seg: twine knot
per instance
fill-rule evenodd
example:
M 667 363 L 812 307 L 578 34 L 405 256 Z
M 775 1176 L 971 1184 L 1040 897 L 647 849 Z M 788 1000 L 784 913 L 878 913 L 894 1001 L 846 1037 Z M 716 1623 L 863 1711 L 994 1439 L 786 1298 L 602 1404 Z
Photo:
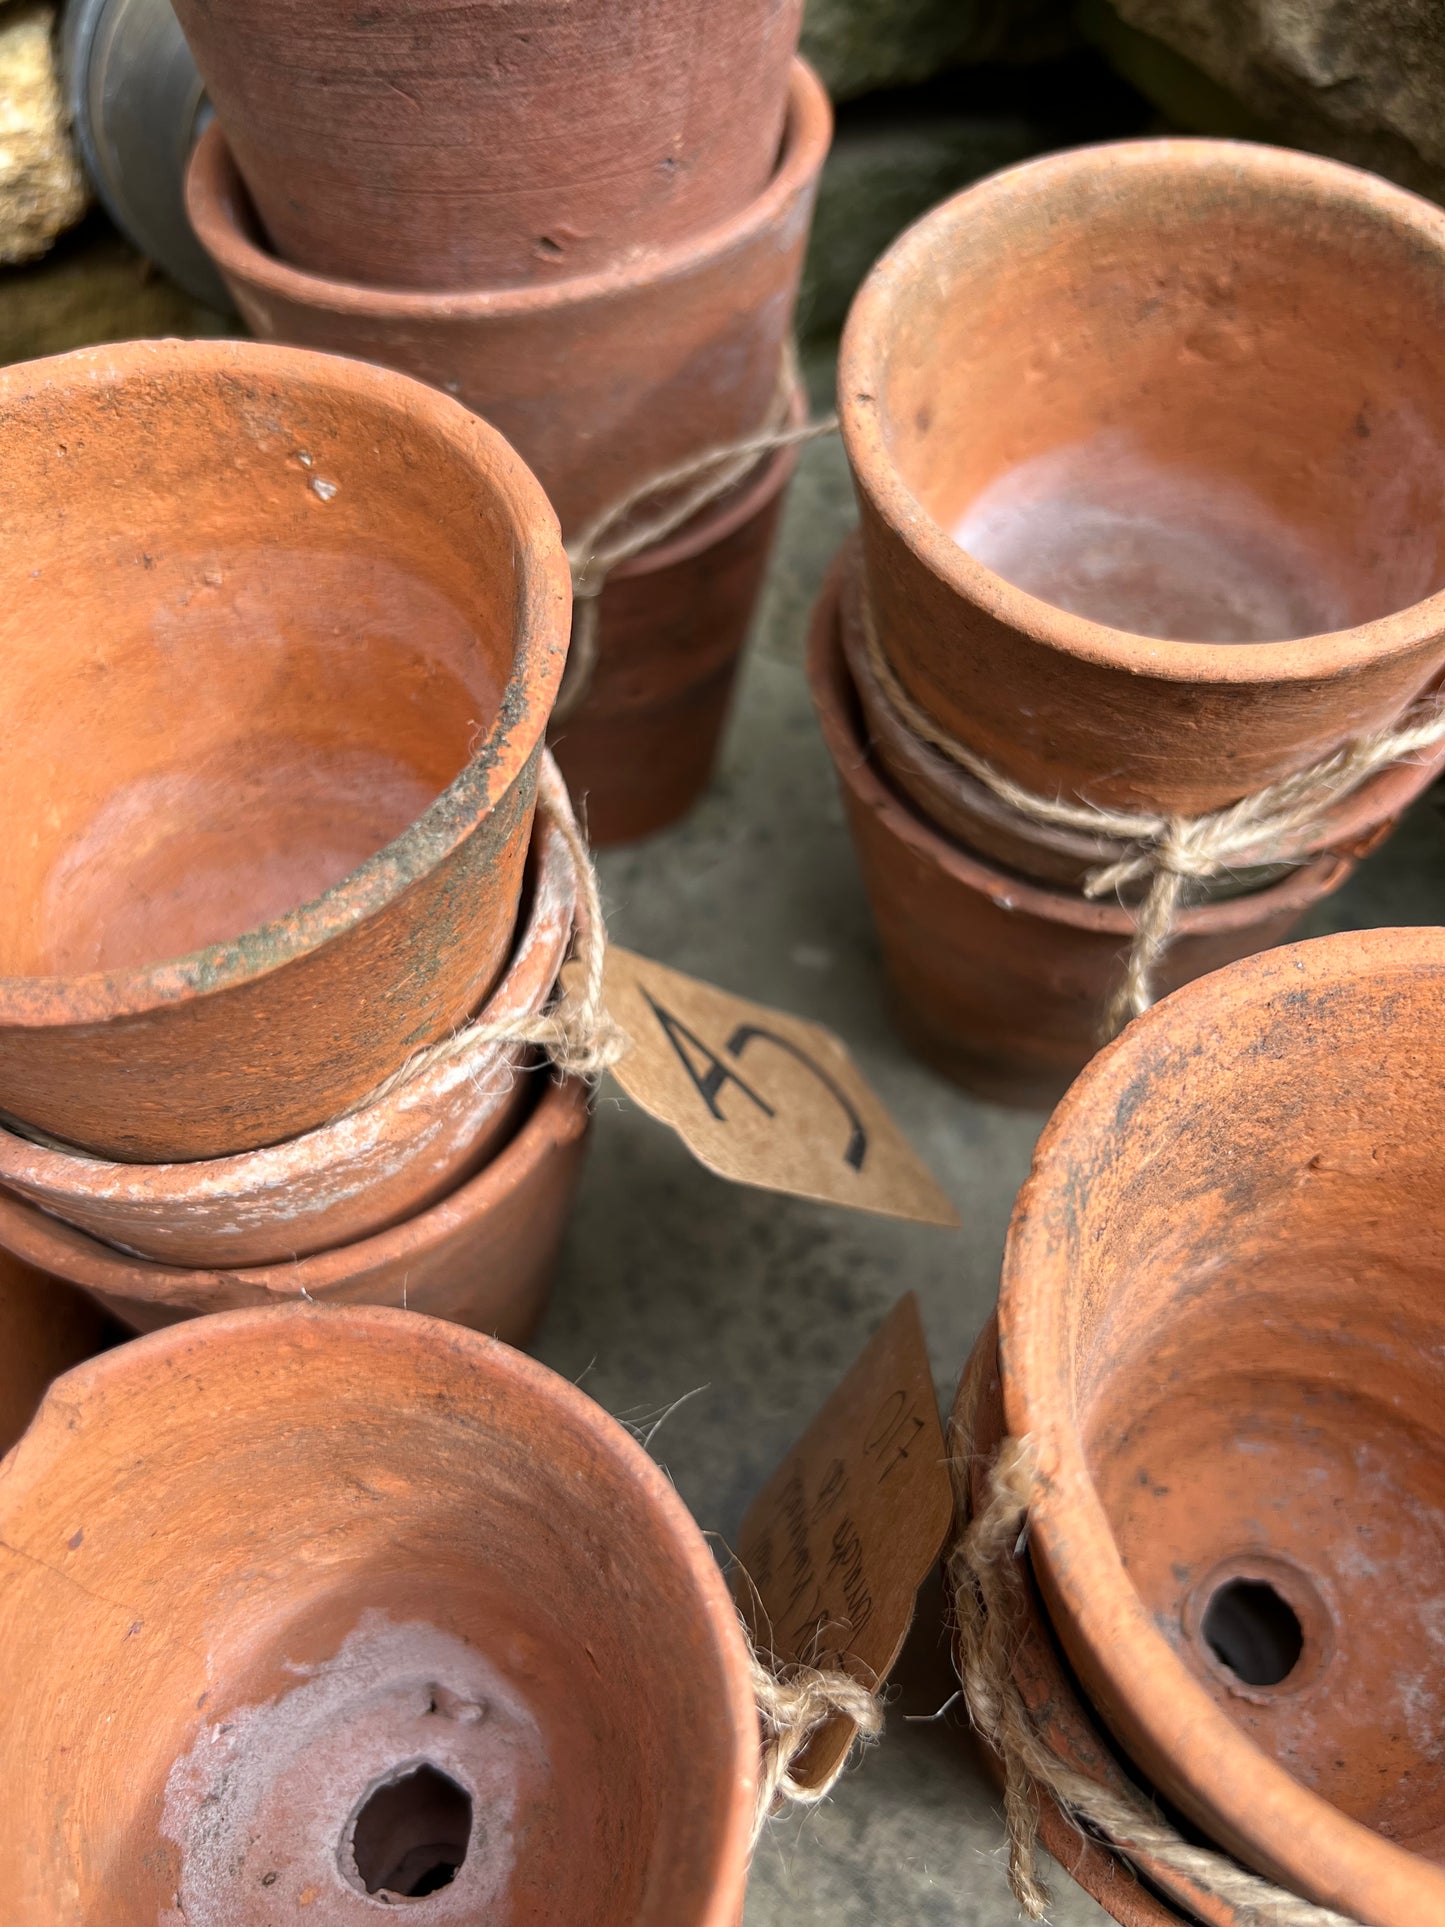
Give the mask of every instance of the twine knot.
M 794 1665 L 774 1670 L 750 1646 L 754 1691 L 761 1729 L 761 1753 L 754 1834 L 755 1843 L 779 1798 L 800 1805 L 816 1805 L 830 1794 L 848 1763 L 848 1753 L 817 1784 L 805 1784 L 794 1778 L 793 1767 L 812 1739 L 836 1716 L 852 1721 L 865 1744 L 876 1739 L 883 1729 L 883 1710 L 875 1693 L 843 1671 Z
M 1175 934 L 1190 884 L 1209 883 L 1244 867 L 1305 862 L 1323 830 L 1328 810 L 1372 777 L 1445 742 L 1445 698 L 1433 694 L 1420 699 L 1392 724 L 1216 811 L 1198 816 L 1112 809 L 1085 800 L 1042 796 L 1012 779 L 945 731 L 910 695 L 887 656 L 865 588 L 859 602 L 868 663 L 888 705 L 911 732 L 981 783 L 1028 827 L 1045 826 L 1080 832 L 1107 846 L 1111 854 L 1084 877 L 1083 894 L 1093 900 L 1144 880 L 1147 886 L 1134 915 L 1134 934 L 1122 976 L 1105 1012 L 1104 1032 L 1110 1038 L 1154 1002 L 1154 975 Z

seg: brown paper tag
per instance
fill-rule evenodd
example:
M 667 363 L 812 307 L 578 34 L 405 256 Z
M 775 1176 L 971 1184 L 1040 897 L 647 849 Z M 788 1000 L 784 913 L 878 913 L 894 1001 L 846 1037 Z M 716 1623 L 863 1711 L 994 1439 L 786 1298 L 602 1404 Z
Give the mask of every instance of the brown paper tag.
M 735 1594 L 757 1649 L 777 1663 L 843 1669 L 868 1687 L 880 1686 L 897 1660 L 912 1620 L 917 1591 L 939 1560 L 953 1517 L 953 1493 L 917 1299 L 911 1292 L 900 1300 L 806 1432 L 756 1498 L 741 1527 Z M 852 1721 L 839 1716 L 816 1734 L 793 1771 L 802 1784 L 817 1786 L 842 1762 L 856 1734 Z
M 950 1228 L 960 1224 L 955 1208 L 858 1071 L 838 1037 L 818 1024 L 768 1009 L 613 945 L 606 954 L 604 993 L 608 1013 L 629 1039 L 629 1049 L 611 1071 L 624 1090 L 643 1108 L 675 1130 L 697 1159 L 726 1179 Z

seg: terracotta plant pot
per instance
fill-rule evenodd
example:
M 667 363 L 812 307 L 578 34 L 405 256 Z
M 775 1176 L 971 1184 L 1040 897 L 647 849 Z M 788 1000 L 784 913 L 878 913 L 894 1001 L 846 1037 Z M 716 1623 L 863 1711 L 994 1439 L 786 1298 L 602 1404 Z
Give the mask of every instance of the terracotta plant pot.
M 403 370 L 453 394 L 497 428 L 530 464 L 570 537 L 652 477 L 688 458 L 759 430 L 776 399 L 818 177 L 831 137 L 831 109 L 816 75 L 795 60 L 783 148 L 771 180 L 738 213 L 702 232 L 600 271 L 542 286 L 443 293 L 383 289 L 302 272 L 268 252 L 220 127 L 209 128 L 195 150 L 187 182 L 192 222 L 254 334 L 355 356 Z
M 0 569 L 0 699 L 13 735 L 0 780 L 0 884 L 10 909 L 0 941 L 0 1112 L 106 1158 L 159 1162 L 222 1156 L 296 1136 L 333 1117 L 485 1000 L 511 948 L 545 725 L 566 653 L 570 585 L 554 517 L 529 473 L 497 434 L 447 398 L 382 370 L 250 343 L 138 342 L 0 370 L 0 464 L 10 537 Z
M 739 488 L 667 540 L 620 566 L 610 575 L 600 601 L 596 669 L 574 714 L 553 726 L 551 743 L 595 845 L 608 845 L 652 834 L 686 814 L 712 779 L 741 658 L 769 561 L 784 494 L 798 461 L 796 447 L 776 452 Z
M 863 618 L 858 546 L 850 542 L 842 579 L 840 601 L 844 655 L 865 724 L 870 751 L 887 782 L 948 837 L 1020 876 L 1074 890 L 1081 890 L 1090 874 L 1116 859 L 1118 847 L 1078 831 L 1040 823 L 1027 824 L 983 783 L 914 732 L 892 704 L 871 659 Z M 1385 770 L 1324 811 L 1303 855 L 1339 854 L 1359 858 L 1379 846 L 1405 810 L 1445 768 L 1444 743 L 1421 758 Z M 1276 862 L 1232 866 L 1226 875 L 1193 886 L 1200 897 L 1240 896 L 1289 874 L 1290 863 Z M 1142 898 L 1148 885 L 1142 878 L 1119 893 L 1127 898 Z
M 526 1343 L 542 1317 L 580 1174 L 589 1122 L 588 1088 L 575 1080 L 555 1082 L 539 1071 L 531 1112 L 514 1137 L 482 1169 L 445 1197 L 402 1223 L 355 1242 L 291 1261 L 229 1269 L 184 1268 L 133 1257 L 0 1190 L 0 1247 L 57 1278 L 90 1290 L 133 1330 L 150 1330 L 175 1320 L 223 1310 L 307 1302 L 400 1306 L 492 1333 L 510 1343 Z
M 1022 1613 L 1011 1629 L 1012 1678 L 1043 1740 L 1067 1766 L 1116 1791 L 1125 1792 L 1137 1784 L 1104 1735 L 1057 1646 L 1038 1592 L 1025 1564 L 1022 1576 Z M 1169 1927 L 1169 1923 L 1210 1923 L 1212 1927 L 1245 1927 L 1238 1912 L 1151 1860 L 1142 1865 L 1167 1898 L 1137 1877 L 1131 1866 L 1066 1817 L 1054 1800 L 1039 1794 L 1039 1838 L 1058 1863 L 1122 1927 Z M 969 1467 L 970 1516 L 988 1504 L 987 1480 L 1005 1433 L 999 1373 L 997 1320 L 991 1316 L 976 1344 L 961 1379 L 952 1414 L 950 1451 L 955 1454 L 966 1448 Z M 1002 1781 L 1002 1764 L 987 1746 L 984 1757 Z M 1153 1788 L 1144 1792 L 1157 1801 Z
M 1103 1013 L 1135 928 L 1129 911 L 1116 903 L 1043 888 L 987 864 L 943 835 L 895 795 L 873 767 L 841 645 L 836 566 L 813 614 L 808 670 L 813 699 L 838 779 L 900 1030 L 924 1061 L 968 1088 L 993 1100 L 1048 1107 L 1098 1048 Z M 1160 971 L 1161 984 L 1172 987 L 1252 952 L 1282 942 L 1311 905 L 1343 885 L 1354 867 L 1349 858 L 1326 855 L 1252 896 L 1211 902 L 1184 910 Z
M 0 1456 L 7 1452 L 25 1430 L 52 1380 L 109 1344 L 117 1331 L 99 1307 L 85 1296 L 0 1253 L 0 1409 Z
M 14 1917 L 32 1927 L 271 1927 L 285 1919 L 342 1927 L 416 1900 L 416 1919 L 446 1927 L 505 1920 L 513 1927 L 734 1927 L 746 1878 L 758 1744 L 748 1656 L 736 1613 L 707 1543 L 665 1476 L 627 1432 L 567 1381 L 493 1341 L 399 1311 L 292 1306 L 282 1313 L 227 1315 L 152 1335 L 68 1375 L 0 1476 L 3 1842 Z
M 788 69 L 798 38 L 802 0 L 672 0 L 663 8 L 642 0 L 512 0 L 479 9 L 433 0 L 382 0 L 361 12 L 336 0 L 176 0 L 177 12 L 268 234 L 281 257 L 317 273 L 370 285 L 438 289 L 522 284 L 605 270 L 634 255 L 685 240 L 729 217 L 763 189 L 774 164 L 785 115 Z
M 167 1165 L 120 1164 L 64 1153 L 0 1130 L 0 1185 L 112 1246 L 172 1265 L 229 1268 L 269 1265 L 350 1243 L 418 1214 L 484 1165 L 515 1128 L 530 1091 L 524 1068 L 535 1060 L 525 1046 L 492 1042 L 440 1062 L 349 1117 L 279 1145 L 229 1158 Z M 535 817 L 533 877 L 525 920 L 506 972 L 483 1010 L 489 1021 L 502 1022 L 541 1011 L 553 992 L 571 937 L 576 891 L 573 861 L 544 793 Z M 554 771 L 555 797 L 566 798 Z
M 1140 1770 L 1211 1838 L 1267 1877 L 1371 1927 L 1411 1927 L 1445 1917 L 1444 1742 L 1434 1632 L 1439 1612 L 1442 1370 L 1441 1078 L 1445 932 L 1412 930 L 1339 934 L 1235 965 L 1146 1012 L 1077 1084 L 1044 1133 L 1010 1228 L 999 1320 L 1007 1428 L 1035 1442 L 1039 1471 L 1028 1543 L 1049 1614 L 1085 1690 Z
M 1192 815 L 1225 805 L 1392 721 L 1445 663 L 1445 372 L 1436 348 L 1445 319 L 1445 213 L 1374 176 L 1308 155 L 1220 141 L 1153 140 L 1059 153 L 997 174 L 935 209 L 890 248 L 857 296 L 845 333 L 839 371 L 840 414 L 861 508 L 868 581 L 884 649 L 910 694 L 957 739 L 1033 790 Z

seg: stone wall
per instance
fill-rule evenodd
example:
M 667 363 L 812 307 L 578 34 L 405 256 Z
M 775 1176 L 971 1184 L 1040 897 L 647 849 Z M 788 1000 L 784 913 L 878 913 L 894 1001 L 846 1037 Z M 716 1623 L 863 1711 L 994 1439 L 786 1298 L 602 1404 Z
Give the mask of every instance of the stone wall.
M 1202 132 L 1243 133 L 1307 148 L 1370 168 L 1432 198 L 1445 200 L 1445 0 L 1088 0 L 1083 17 L 1087 29 L 1169 117 Z
M 55 8 L 47 5 L 7 5 L 0 0 L 0 264 L 20 264 L 44 254 L 57 236 L 81 218 L 90 194 L 71 142 L 54 57 Z

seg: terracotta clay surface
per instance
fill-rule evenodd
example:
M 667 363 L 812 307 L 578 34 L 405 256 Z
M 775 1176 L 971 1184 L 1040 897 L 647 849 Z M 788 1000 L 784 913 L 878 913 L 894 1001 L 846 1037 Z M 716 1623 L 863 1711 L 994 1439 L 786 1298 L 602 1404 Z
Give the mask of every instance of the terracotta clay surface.
M 771 553 L 784 492 L 796 466 L 797 450 L 779 450 L 733 493 L 672 537 L 619 567 L 610 575 L 600 601 L 597 664 L 585 696 L 574 713 L 553 728 L 551 743 L 595 845 L 607 845 L 652 834 L 686 814 L 712 779 L 741 657 Z
M 1025 1563 L 1021 1615 L 1012 1630 L 1012 1678 L 1042 1738 L 1066 1765 L 1115 1790 L 1126 1791 L 1135 1784 L 1086 1704 L 1053 1635 L 1035 1584 Z M 1237 1911 L 1150 1861 L 1143 1866 L 1173 1902 L 1142 1883 L 1128 1863 L 1069 1821 L 1055 1802 L 1043 1794 L 1039 1803 L 1039 1836 L 1056 1861 L 1123 1927 L 1164 1927 L 1173 1922 L 1208 1922 L 1213 1927 L 1245 1927 Z M 956 1454 L 968 1445 L 970 1516 L 988 1503 L 987 1480 L 1004 1435 L 996 1317 L 989 1317 L 961 1377 L 951 1417 L 950 1450 Z M 1002 1782 L 1002 1762 L 986 1747 L 985 1756 Z
M 786 134 L 776 169 L 766 186 L 736 215 L 687 239 L 600 272 L 527 288 L 436 294 L 381 290 L 300 271 L 268 252 L 219 125 L 207 130 L 192 159 L 186 191 L 191 218 L 249 327 L 258 336 L 346 354 L 403 370 L 456 396 L 500 431 L 536 473 L 569 538 L 640 484 L 681 461 L 759 430 L 776 401 L 819 173 L 831 139 L 831 110 L 821 84 L 803 62 L 793 62 Z
M 1047 824 L 1022 822 L 1017 811 L 961 766 L 914 733 L 892 704 L 872 663 L 865 634 L 859 549 L 850 542 L 841 585 L 842 642 L 849 675 L 856 691 L 870 749 L 886 781 L 948 837 L 1009 870 L 1033 880 L 1080 890 L 1091 872 L 1113 861 L 1118 851 L 1095 836 Z M 1364 857 L 1386 840 L 1401 814 L 1445 768 L 1444 742 L 1418 759 L 1387 769 L 1321 814 L 1318 827 L 1301 853 Z M 1226 875 L 1199 884 L 1202 897 L 1238 896 L 1289 874 L 1289 864 L 1277 863 L 1232 866 Z M 1146 892 L 1147 881 L 1141 878 L 1120 893 L 1137 900 Z
M 1268 1876 L 1371 1927 L 1410 1927 L 1445 1916 L 1445 1716 L 1439 1694 L 1438 1618 L 1445 1543 L 1442 1426 L 1441 1010 L 1445 986 L 1445 932 L 1389 929 L 1331 936 L 1240 963 L 1168 999 L 1134 1023 L 1075 1086 L 1044 1133 L 1010 1230 L 999 1323 L 1008 1429 L 1035 1442 L 1040 1472 L 1029 1545 L 1051 1618 L 1085 1690 L 1140 1769 L 1211 1837 Z
M 646 251 L 687 239 L 725 219 L 762 191 L 773 168 L 784 122 L 789 63 L 797 44 L 802 0 L 668 0 L 506 0 L 480 8 L 441 0 L 382 0 L 361 10 L 337 0 L 178 0 L 176 11 L 271 240 L 282 257 L 316 273 L 379 286 L 446 289 L 547 282 L 604 269 Z
M 0 699 L 12 729 L 0 790 L 6 836 L 0 872 L 8 914 L 0 938 L 0 1111 L 85 1150 L 148 1163 L 227 1155 L 296 1135 L 332 1117 L 479 1005 L 511 949 L 544 727 L 566 655 L 570 587 L 554 516 L 527 470 L 497 434 L 446 397 L 382 370 L 252 343 L 138 342 L 0 370 L 0 500 L 10 538 L 0 565 Z
M 589 1121 L 588 1090 L 575 1080 L 554 1082 L 549 1071 L 539 1068 L 523 1101 L 532 1107 L 515 1135 L 483 1168 L 442 1199 L 389 1230 L 297 1260 L 233 1269 L 184 1268 L 130 1256 L 0 1189 L 0 1246 L 51 1275 L 88 1288 L 131 1328 L 145 1331 L 182 1318 L 228 1309 L 280 1305 L 300 1298 L 320 1303 L 397 1305 L 492 1333 L 511 1343 L 525 1343 L 541 1318 L 581 1170 Z
M 453 1190 L 501 1147 L 527 1106 L 534 1052 L 498 1040 L 444 1060 L 352 1115 L 279 1145 L 229 1158 L 165 1165 L 119 1164 L 61 1152 L 0 1129 L 0 1185 L 108 1244 L 173 1266 L 265 1266 L 351 1243 L 415 1215 Z M 573 860 L 543 793 L 533 824 L 533 871 L 524 919 L 507 970 L 480 1014 L 497 1024 L 537 1013 L 551 997 L 571 937 L 576 890 Z
M 838 368 L 840 412 L 860 504 L 869 583 L 885 649 L 912 696 L 957 738 L 1033 789 L 1194 814 L 1224 805 L 1391 721 L 1445 662 L 1445 374 L 1436 346 L 1445 320 L 1445 213 L 1381 180 L 1313 156 L 1227 142 L 1152 140 L 1062 153 L 999 173 L 935 209 L 891 247 L 857 295 Z M 1208 606 L 1251 572 L 1261 579 L 1257 608 L 1223 613 Z M 1187 607 L 1153 619 L 1142 591 L 1185 590 Z M 1051 594 L 1094 609 L 1096 620 L 1040 597 Z M 1061 554 L 1078 580 L 1044 578 Z M 1153 638 L 1121 624 L 1131 606 Z M 1208 629 L 1265 640 L 1210 641 Z
M 0 1454 L 7 1452 L 24 1431 L 52 1379 L 102 1348 L 115 1330 L 100 1308 L 80 1293 L 7 1256 L 0 1254 Z
M 841 646 L 838 569 L 835 564 L 814 612 L 807 667 L 812 695 L 838 778 L 860 869 L 873 913 L 897 1022 L 906 1039 L 925 1060 L 966 1087 L 994 1100 L 1044 1106 L 1052 1104 L 1097 1049 L 1104 1009 L 1134 932 L 1131 914 L 1117 903 L 1043 888 L 989 865 L 942 835 L 896 795 L 873 767 Z M 1324 856 L 1253 896 L 1216 901 L 1184 910 L 1159 976 L 1170 987 L 1284 939 L 1312 904 L 1342 885 L 1354 867 L 1347 858 Z
M 153 1334 L 63 1378 L 0 1473 L 0 1663 L 3 1842 L 15 1918 L 32 1927 L 268 1927 L 285 1919 L 341 1927 L 406 1909 L 418 1926 L 732 1927 L 739 1911 L 749 1848 L 758 1740 L 747 1655 L 735 1612 L 709 1547 L 663 1473 L 627 1433 L 567 1381 L 492 1340 L 398 1311 L 297 1306 L 271 1314 L 233 1314 Z

